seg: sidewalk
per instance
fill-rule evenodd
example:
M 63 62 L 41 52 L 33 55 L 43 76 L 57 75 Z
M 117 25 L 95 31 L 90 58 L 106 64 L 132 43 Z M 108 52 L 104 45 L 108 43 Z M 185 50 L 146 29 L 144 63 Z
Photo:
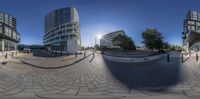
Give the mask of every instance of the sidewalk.
M 3 62 L 7 60 L 7 58 L 6 60 L 4 56 L 0 56 L 0 62 Z
M 55 58 L 56 57 L 52 58 L 33 58 L 33 57 L 29 59 L 19 59 L 19 61 L 25 64 L 27 64 L 34 67 L 46 69 L 56 69 L 70 66 L 79 62 L 90 56 L 92 54 L 87 54 L 85 58 L 84 57 L 83 55 L 78 55 L 76 58 L 75 55 L 65 56 L 63 56 Z
M 20 61 L 14 58 L 16 57 L 20 57 L 24 55 L 27 55 L 23 53 L 17 53 L 19 54 L 12 56 L 14 57 L 8 56 L 6 60 L 5 56 L 0 56 L 0 63 L 10 61 L 14 62 L 18 62 Z

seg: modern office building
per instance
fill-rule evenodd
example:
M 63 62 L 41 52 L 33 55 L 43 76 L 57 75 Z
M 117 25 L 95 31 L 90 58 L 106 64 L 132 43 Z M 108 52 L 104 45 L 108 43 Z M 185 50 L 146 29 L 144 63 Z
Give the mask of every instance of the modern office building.
M 187 52 L 189 52 L 191 50 L 199 51 L 200 45 L 200 11 L 189 11 L 186 16 L 185 21 L 184 19 L 184 24 L 183 28 L 184 28 L 182 35 L 183 41 L 183 49 Z
M 125 32 L 123 30 L 119 30 L 119 31 L 112 32 L 105 35 L 101 38 L 100 42 L 100 46 L 108 48 L 121 48 L 118 46 L 114 46 L 112 41 L 114 37 L 118 36 L 119 35 L 125 35 Z
M 7 51 L 5 52 L 10 51 L 16 51 L 17 49 L 17 45 L 20 41 L 20 34 L 17 32 L 16 27 L 16 19 L 12 16 L 8 14 L 4 13 L 0 13 L 0 51 L 1 53 Z
M 81 46 L 80 29 L 79 16 L 77 11 L 76 8 L 72 7 L 68 7 L 64 8 L 58 9 L 49 13 L 45 18 L 45 33 L 43 38 L 45 47 L 50 51 L 60 53 L 75 53 L 79 50 Z

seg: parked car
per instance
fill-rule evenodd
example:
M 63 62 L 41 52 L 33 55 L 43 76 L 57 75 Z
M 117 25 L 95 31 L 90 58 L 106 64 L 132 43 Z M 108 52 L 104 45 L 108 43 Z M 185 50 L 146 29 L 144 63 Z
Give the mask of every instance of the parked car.
M 26 48 L 22 51 L 25 53 L 30 53 L 32 51 L 30 49 Z

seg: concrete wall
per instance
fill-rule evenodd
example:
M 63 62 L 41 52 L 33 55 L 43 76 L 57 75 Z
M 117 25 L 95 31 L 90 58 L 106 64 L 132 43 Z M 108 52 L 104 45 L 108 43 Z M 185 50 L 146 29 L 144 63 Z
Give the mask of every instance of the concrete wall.
M 73 39 L 69 40 L 67 42 L 67 51 L 71 54 L 76 53 L 78 50 L 78 44 L 77 40 Z

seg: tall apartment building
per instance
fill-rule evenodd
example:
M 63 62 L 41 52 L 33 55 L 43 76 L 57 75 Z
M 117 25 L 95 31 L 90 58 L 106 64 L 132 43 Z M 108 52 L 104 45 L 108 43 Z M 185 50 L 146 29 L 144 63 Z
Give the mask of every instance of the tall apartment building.
M 75 53 L 80 49 L 81 45 L 80 29 L 79 16 L 77 11 L 76 8 L 72 7 L 68 7 L 64 8 L 58 9 L 49 13 L 45 18 L 45 34 L 43 38 L 45 47 L 50 51 L 66 53 Z
M 114 46 L 112 42 L 113 38 L 119 35 L 125 35 L 125 32 L 122 30 L 118 30 L 120 31 L 115 31 L 107 34 L 102 37 L 100 41 L 100 46 L 103 46 L 109 48 L 121 48 L 118 46 Z
M 6 13 L 2 13 L 4 12 L 0 13 L 0 52 L 9 51 L 16 51 L 17 49 L 17 45 L 20 41 L 20 34 L 17 32 L 16 27 L 16 19 L 12 16 Z
M 186 16 L 185 20 L 184 21 L 182 37 L 183 39 L 183 49 L 187 52 L 189 52 L 189 50 L 197 50 L 195 51 L 199 50 L 200 44 L 200 11 L 189 11 Z

